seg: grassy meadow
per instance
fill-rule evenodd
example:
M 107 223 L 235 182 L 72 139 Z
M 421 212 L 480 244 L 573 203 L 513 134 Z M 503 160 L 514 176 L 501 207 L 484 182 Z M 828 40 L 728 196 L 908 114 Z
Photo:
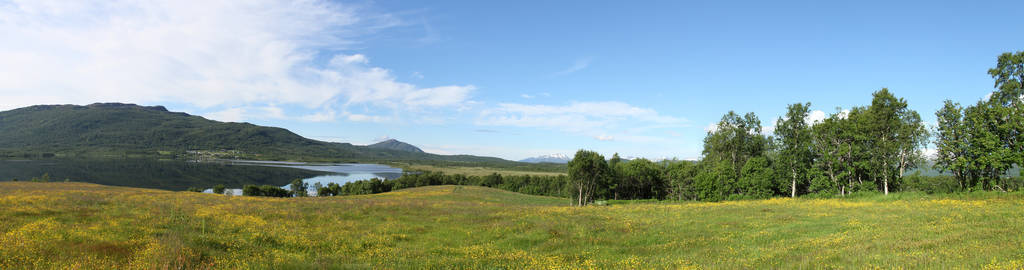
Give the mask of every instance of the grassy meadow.
M 842 199 L 780 199 L 710 203 L 645 203 L 569 208 L 567 199 L 533 196 L 480 187 L 458 186 L 432 186 L 372 195 L 320 198 L 286 198 L 238 197 L 73 183 L 0 182 L 0 269 L 41 268 L 84 269 L 175 269 L 440 268 L 491 269 L 500 268 L 567 269 L 615 268 L 620 269 L 682 268 L 701 269 L 785 268 L 992 268 L 1021 269 L 1024 263 L 1024 193 L 989 193 L 958 195 L 897 194 L 887 197 L 875 195 Z

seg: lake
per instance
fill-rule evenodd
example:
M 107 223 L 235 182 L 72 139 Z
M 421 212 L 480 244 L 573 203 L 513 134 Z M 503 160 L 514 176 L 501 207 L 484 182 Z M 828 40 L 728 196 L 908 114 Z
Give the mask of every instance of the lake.
M 220 183 L 232 189 L 239 189 L 245 185 L 271 185 L 285 187 L 295 179 L 302 179 L 312 187 L 317 183 L 324 185 L 331 183 L 341 184 L 353 181 L 375 178 L 392 179 L 402 176 L 402 169 L 376 164 L 340 164 L 252 161 L 235 160 L 203 162 L 176 160 L 137 159 L 53 159 L 31 160 L 0 160 L 0 181 L 8 181 L 14 179 L 25 181 L 47 175 L 50 181 L 65 181 L 86 182 L 106 185 L 149 188 L 179 191 L 192 187 L 208 189 Z

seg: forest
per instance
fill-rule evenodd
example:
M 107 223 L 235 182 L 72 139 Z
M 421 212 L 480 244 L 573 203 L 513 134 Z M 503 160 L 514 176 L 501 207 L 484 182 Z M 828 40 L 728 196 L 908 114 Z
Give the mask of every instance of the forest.
M 765 132 L 761 120 L 753 113 L 739 114 L 730 110 L 704 139 L 703 158 L 697 162 L 670 162 L 654 163 L 643 159 L 623 162 L 616 155 L 607 161 L 598 153 L 581 149 L 569 164 L 570 195 L 579 206 L 599 199 L 665 199 L 713 201 L 780 196 L 796 197 L 801 195 L 842 196 L 855 192 L 880 192 L 886 194 L 894 190 L 943 191 L 1016 190 L 1021 187 L 1021 177 L 1006 174 L 1010 169 L 1024 164 L 1024 78 L 1024 52 L 1003 53 L 988 73 L 994 80 L 994 91 L 987 97 L 968 107 L 947 99 L 944 106 L 936 112 L 937 125 L 932 129 L 923 122 L 919 113 L 909 108 L 907 101 L 886 88 L 873 92 L 870 105 L 837 110 L 822 121 L 809 122 L 810 103 L 788 104 L 786 116 L 778 118 L 772 132 Z M 909 170 L 930 164 L 922 151 L 932 141 L 935 145 L 934 168 L 953 176 L 907 175 Z

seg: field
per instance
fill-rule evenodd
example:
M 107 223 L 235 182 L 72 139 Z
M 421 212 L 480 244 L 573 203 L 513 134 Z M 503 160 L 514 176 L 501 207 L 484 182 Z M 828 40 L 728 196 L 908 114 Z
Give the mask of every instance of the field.
M 1024 268 L 1024 195 L 1017 193 L 992 193 L 932 196 L 913 194 L 837 199 L 780 199 L 715 203 L 644 203 L 570 208 L 566 199 L 532 196 L 479 187 L 439 186 L 410 189 L 375 195 L 323 198 L 259 198 L 115 187 L 78 183 L 0 182 L 0 269 L 38 268 L 105 269 L 251 268 L 264 269 L 331 268 L 452 268 L 475 269 L 512 268 L 591 269 L 709 268 L 714 269 L 761 268 Z

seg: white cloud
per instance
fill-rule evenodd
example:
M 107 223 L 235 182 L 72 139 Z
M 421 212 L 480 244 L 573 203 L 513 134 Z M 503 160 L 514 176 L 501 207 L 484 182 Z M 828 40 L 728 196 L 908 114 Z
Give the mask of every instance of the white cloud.
M 688 123 L 686 119 L 662 115 L 651 109 L 635 107 L 625 103 L 611 101 L 613 102 L 573 102 L 568 105 L 559 106 L 547 105 L 535 105 L 508 103 L 499 104 L 496 108 L 482 111 L 481 118 L 477 123 L 483 125 L 552 128 L 572 132 L 588 132 L 601 129 L 612 128 L 625 124 L 640 125 L 671 126 L 679 126 Z
M 716 123 L 711 123 L 706 126 L 705 125 L 704 131 L 707 132 L 716 132 L 718 129 L 718 124 Z
M 527 158 L 553 153 L 575 153 L 575 149 L 532 148 L 526 147 L 507 146 L 499 144 L 481 145 L 472 145 L 462 144 L 458 145 L 444 144 L 423 144 L 417 146 L 428 153 L 447 155 L 466 154 L 472 155 L 500 157 L 509 160 L 521 160 Z
M 523 98 L 527 99 L 531 99 L 535 97 L 535 96 L 527 94 L 521 94 L 520 96 Z
M 762 130 L 761 134 L 767 135 L 771 135 L 775 132 L 779 119 L 775 117 L 772 121 L 771 125 L 763 127 L 762 126 Z
M 225 110 L 206 114 L 205 117 L 209 119 L 225 122 L 241 122 L 245 120 L 245 110 L 241 108 L 233 108 Z
M 405 93 L 403 100 L 406 105 L 411 105 L 415 106 L 419 105 L 426 106 L 448 106 L 457 105 L 468 99 L 468 96 L 471 91 L 476 90 L 474 86 L 471 85 L 467 86 L 447 86 L 431 88 L 421 89 Z
M 374 122 L 378 123 L 383 122 L 387 122 L 391 120 L 391 118 L 386 116 L 371 115 L 363 114 L 346 113 L 341 113 L 347 120 L 355 122 Z
M 808 116 L 805 118 L 805 122 L 809 125 L 813 125 L 822 122 L 826 117 L 826 113 L 820 110 L 814 110 L 810 112 L 809 112 Z
M 360 54 L 356 54 L 352 55 L 339 55 L 334 59 L 341 63 L 346 64 L 367 64 L 370 62 L 369 61 L 364 55 Z
M 601 135 L 595 136 L 595 139 L 602 141 L 610 141 L 614 140 L 614 137 L 609 135 L 603 134 Z
M 206 114 L 216 118 L 239 120 L 254 116 L 285 117 L 283 109 L 257 109 L 272 104 L 297 106 L 311 110 L 323 110 L 334 105 L 364 104 L 399 110 L 403 108 L 451 106 L 466 101 L 475 87 L 454 85 L 425 88 L 398 81 L 390 70 L 370 65 L 370 58 L 362 54 L 341 54 L 336 52 L 352 50 L 360 37 L 403 24 L 401 20 L 388 14 L 375 14 L 366 10 L 330 1 L 191 1 L 166 0 L 162 1 L 77 1 L 52 4 L 47 1 L 17 1 L 4 4 L 0 11 L 0 71 L 6 79 L 0 80 L 0 110 L 42 103 L 90 103 L 98 101 L 118 101 L 154 104 L 172 102 L 221 111 Z M 306 117 L 315 120 L 330 119 L 334 112 Z M 325 65 L 318 59 L 330 59 Z
M 336 117 L 336 113 L 332 110 L 326 110 L 318 112 L 311 114 L 301 116 L 297 119 L 304 121 L 311 122 L 328 122 L 335 121 Z
M 566 69 L 561 71 L 555 72 L 554 75 L 557 76 L 567 75 L 587 68 L 590 64 L 591 60 L 588 58 L 584 58 L 582 59 L 578 59 L 573 65 Z
M 818 110 L 813 110 L 808 113 L 804 120 L 807 125 L 812 126 L 822 122 L 829 116 L 824 111 Z M 769 135 L 774 134 L 778 124 L 779 118 L 775 117 L 770 125 L 762 127 L 762 131 L 761 134 Z M 849 112 L 849 110 L 843 110 L 839 112 L 840 118 L 844 119 Z M 783 117 L 783 120 L 787 120 L 789 118 Z
M 289 119 L 285 115 L 282 109 L 273 105 L 260 107 L 237 107 L 203 114 L 206 118 L 225 122 L 242 122 L 253 119 Z
M 550 129 L 606 140 L 615 139 L 619 141 L 646 142 L 662 140 L 652 136 L 645 136 L 641 133 L 654 129 L 660 129 L 686 126 L 689 121 L 683 118 L 662 115 L 651 109 L 637 107 L 621 102 L 572 102 L 567 105 L 539 105 L 508 103 L 499 104 L 494 108 L 482 110 L 475 124 L 487 126 L 505 126 Z M 663 131 L 656 134 L 665 134 Z
M 849 116 L 850 110 L 848 109 L 844 109 L 839 112 L 838 113 L 838 117 L 841 119 L 845 119 Z

